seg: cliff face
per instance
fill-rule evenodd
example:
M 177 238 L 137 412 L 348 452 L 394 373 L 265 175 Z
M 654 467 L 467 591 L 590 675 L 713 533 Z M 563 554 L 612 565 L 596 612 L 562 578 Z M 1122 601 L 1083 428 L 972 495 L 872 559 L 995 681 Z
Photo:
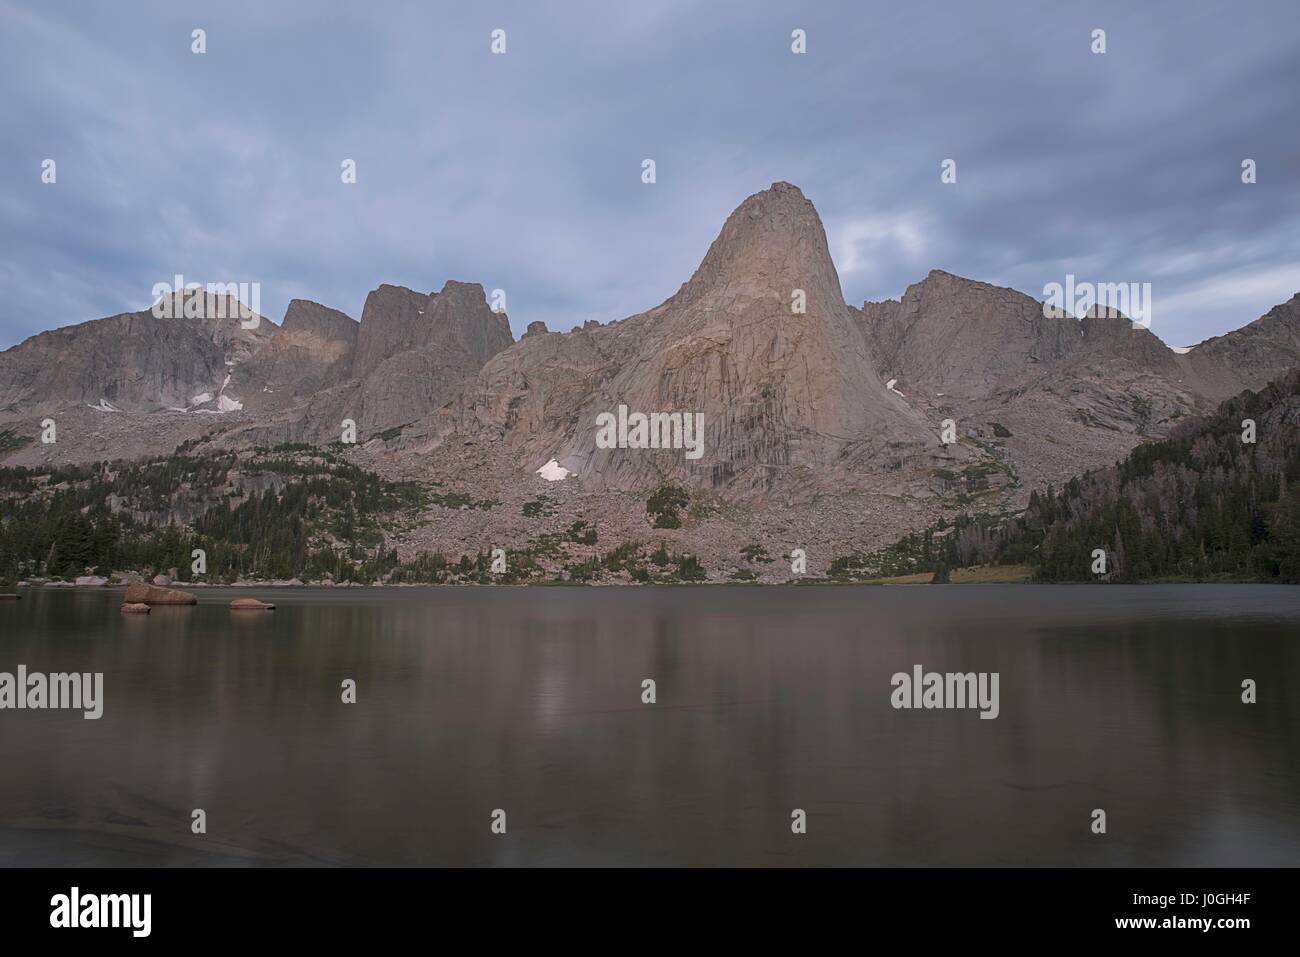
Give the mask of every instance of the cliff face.
M 600 486 L 629 489 L 673 479 L 749 493 L 768 489 L 793 470 L 816 469 L 829 474 L 848 455 L 864 456 L 894 444 L 916 448 L 937 447 L 937 434 L 879 380 L 862 334 L 848 314 L 817 211 L 796 187 L 781 182 L 745 201 L 727 221 L 690 281 L 661 306 L 623 321 L 560 335 L 531 335 L 491 360 L 461 394 L 452 427 L 459 432 L 490 432 L 535 468 L 552 458 L 584 480 Z M 698 459 L 675 449 L 602 448 L 598 440 L 598 416 L 617 415 L 620 405 L 632 413 L 702 415 L 703 440 Z
M 230 298 L 187 294 L 175 298 L 174 318 L 159 318 L 148 309 L 43 332 L 0 354 L 0 411 L 17 414 L 75 403 L 144 412 L 192 405 L 194 396 L 218 391 L 230 365 L 259 352 L 279 331 L 272 323 L 258 316 L 256 328 L 246 329 L 239 319 L 241 304 Z M 193 316 L 184 318 L 184 303 L 190 303 Z
M 292 300 L 280 327 L 260 317 L 253 329 L 235 300 L 212 301 L 199 317 L 174 309 L 175 318 L 157 318 L 148 310 L 43 333 L 0 355 L 0 417 L 28 432 L 46 415 L 68 424 L 57 448 L 27 449 L 19 459 L 80 460 L 165 454 L 183 441 L 219 431 L 232 443 L 265 444 L 286 441 L 324 442 L 339 439 L 344 419 L 355 421 L 360 438 L 418 419 L 443 403 L 494 354 L 512 342 L 507 318 L 489 310 L 481 285 L 449 282 L 440 293 L 426 294 L 384 285 L 369 295 L 360 325 L 342 312 L 305 300 Z M 109 423 L 96 417 L 118 413 L 155 413 L 148 418 Z
M 1188 350 L 1173 351 L 1147 329 L 1096 309 L 1081 317 L 1045 318 L 1043 304 L 1021 293 L 935 271 L 895 301 L 865 304 L 853 312 L 874 352 L 880 373 L 931 419 L 953 418 L 968 439 L 996 444 L 1019 479 L 1021 505 L 1031 489 L 1065 481 L 1078 473 L 1119 460 L 1143 439 L 1159 437 L 1187 418 L 1208 413 L 1222 400 L 1248 388 L 1258 389 L 1300 364 L 1300 296 L 1246 327 Z

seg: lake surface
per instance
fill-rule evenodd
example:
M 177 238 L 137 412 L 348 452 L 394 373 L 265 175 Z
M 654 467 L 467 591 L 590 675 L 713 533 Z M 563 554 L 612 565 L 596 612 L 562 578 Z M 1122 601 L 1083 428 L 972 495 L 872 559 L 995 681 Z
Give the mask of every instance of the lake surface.
M 679 588 L 201 589 L 198 607 L 156 607 L 148 617 L 119 614 L 120 590 L 27 590 L 20 602 L 0 603 L 0 670 L 104 672 L 104 716 L 87 721 L 79 711 L 0 710 L 0 865 L 1294 865 L 1300 862 L 1300 587 L 1178 586 L 683 587 Z M 977 710 L 895 710 L 890 676 L 918 665 L 932 671 L 999 673 L 999 717 L 982 721 Z M 277 602 L 276 612 L 231 614 L 229 599 L 254 596 Z M 1258 682 L 1258 704 L 1241 703 L 1244 678 Z M 192 809 L 206 811 L 207 834 L 190 833 Z M 807 812 L 807 834 L 791 833 L 793 809 Z M 1094 808 L 1105 809 L 1107 834 L 1090 832 Z M 657 703 L 642 704 L 642 680 L 655 680 Z M 356 680 L 357 703 L 341 702 L 343 680 Z M 493 810 L 506 811 L 506 834 L 491 833 Z

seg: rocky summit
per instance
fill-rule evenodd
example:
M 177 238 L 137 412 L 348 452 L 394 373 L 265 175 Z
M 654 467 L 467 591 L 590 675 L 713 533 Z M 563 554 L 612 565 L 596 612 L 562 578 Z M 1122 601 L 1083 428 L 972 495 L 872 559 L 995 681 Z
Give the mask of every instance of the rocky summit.
M 0 464 L 38 467 L 273 448 L 287 443 L 323 447 L 391 481 L 426 483 L 440 490 L 434 505 L 383 542 L 403 555 L 429 551 L 468 554 L 586 523 L 628 542 L 666 536 L 675 546 L 706 556 L 730 555 L 757 542 L 811 548 L 811 566 L 848 551 L 874 548 L 964 509 L 1015 510 L 1035 491 L 1116 461 L 1138 444 L 1300 365 L 1300 295 L 1242 328 L 1189 349 L 1171 349 L 1142 325 L 1098 311 L 1049 319 L 1042 303 L 1020 292 L 934 271 L 894 300 L 846 305 L 818 213 L 797 186 L 779 182 L 745 200 L 729 217 L 690 279 L 668 300 L 635 316 L 554 333 L 537 321 L 515 342 L 506 315 L 491 309 L 480 284 L 450 281 L 435 293 L 382 284 L 367 296 L 359 320 L 306 299 L 291 302 L 281 323 L 240 321 L 229 308 L 192 310 L 188 317 L 158 318 L 149 310 L 46 331 L 0 354 Z M 684 503 L 678 524 L 649 522 L 647 501 L 667 488 Z M 699 454 L 685 447 L 682 425 L 699 424 Z M 41 441 L 49 420 L 57 425 L 56 441 Z

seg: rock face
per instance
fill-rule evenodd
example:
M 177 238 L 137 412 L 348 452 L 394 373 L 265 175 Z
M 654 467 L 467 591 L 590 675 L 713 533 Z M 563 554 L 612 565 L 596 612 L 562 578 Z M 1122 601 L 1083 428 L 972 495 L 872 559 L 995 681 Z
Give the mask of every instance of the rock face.
M 1082 344 L 1077 321 L 1043 320 L 1041 303 L 1017 291 L 974 282 L 935 269 L 923 281 L 908 288 L 901 300 L 865 304 L 856 316 L 870 343 L 881 375 L 897 380 L 901 391 L 920 389 L 950 396 L 981 396 L 1022 385 L 1039 374 L 1042 368 L 1071 356 Z
M 419 419 L 445 402 L 493 356 L 513 343 L 506 315 L 490 311 L 481 285 L 449 281 L 440 293 L 424 294 L 385 284 L 369 294 L 355 338 L 336 312 L 326 327 L 315 303 L 311 335 L 316 363 L 310 366 L 302 361 L 303 347 L 295 349 L 296 368 L 310 370 L 299 378 L 284 376 L 263 383 L 270 393 L 289 391 L 290 399 L 267 403 L 281 410 L 231 434 L 227 444 L 273 444 L 286 441 L 326 442 L 339 440 L 343 420 L 355 422 L 358 442 Z
M 194 297 L 177 298 L 172 318 L 158 318 L 148 309 L 43 332 L 0 354 L 0 410 L 55 409 L 61 404 L 76 403 L 111 411 L 152 411 L 202 405 L 193 399 L 204 394 L 216 397 L 229 370 L 226 362 L 237 363 L 258 351 L 275 336 L 276 326 L 259 316 L 257 328 L 243 329 L 239 303 L 230 297 L 198 297 L 206 303 L 187 318 L 184 304 Z
M 820 220 L 811 204 L 795 186 L 779 183 L 745 201 L 729 218 L 690 281 L 659 307 L 620 322 L 560 335 L 530 336 L 489 361 L 442 422 L 442 439 L 452 432 L 499 437 L 530 472 L 552 460 L 594 485 L 630 490 L 673 479 L 727 489 L 741 496 L 763 492 L 806 471 L 825 481 L 863 468 L 876 472 L 888 456 L 941 454 L 936 432 L 879 379 L 864 337 L 845 305 Z M 598 441 L 598 415 L 615 414 L 622 405 L 630 412 L 703 415 L 703 448 L 699 458 L 688 458 L 682 449 L 603 448 Z
M 148 614 L 150 611 L 150 605 L 142 602 L 126 602 L 121 607 L 121 612 L 125 614 Z
M 1219 402 L 1247 388 L 1259 388 L 1300 363 L 1300 296 L 1249 326 L 1179 354 L 1144 328 L 1121 316 L 1106 316 L 1097 309 L 1082 317 L 1045 318 L 1043 304 L 1019 292 L 934 271 L 897 300 L 869 302 L 853 312 L 875 355 L 878 371 L 932 420 L 954 418 L 965 436 L 984 443 L 996 443 L 1021 482 L 1024 497 L 1031 490 L 1121 458 L 1144 438 L 1161 436 L 1177 421 L 1208 412 Z
M 330 389 L 349 378 L 358 334 L 358 323 L 342 312 L 305 300 L 295 299 L 290 302 L 278 334 L 257 354 L 231 371 L 230 392 L 242 397 L 243 408 L 252 411 L 279 411 L 308 401 L 319 392 Z
M 448 281 L 439 293 L 421 294 L 402 287 L 383 285 L 369 295 L 363 313 L 352 370 L 353 378 L 366 379 L 395 357 L 414 351 L 434 353 L 444 363 L 459 362 L 475 371 L 492 356 L 514 342 L 506 315 L 489 310 L 482 286 L 478 284 Z
M 1248 388 L 1256 389 L 1279 375 L 1279 370 L 1300 367 L 1300 292 L 1287 302 L 1276 306 L 1263 316 L 1244 327 L 1201 343 L 1187 354 L 1186 359 L 1202 388 L 1218 396 L 1227 397 Z
M 287 441 L 329 442 L 339 440 L 344 419 L 356 422 L 359 441 L 417 419 L 444 403 L 495 354 L 513 343 L 507 316 L 490 311 L 481 285 L 448 281 L 440 293 L 424 294 L 386 284 L 369 295 L 360 324 L 341 312 L 310 301 L 292 300 L 281 327 L 261 319 L 255 329 L 244 330 L 234 300 L 209 307 L 212 313 L 237 317 L 219 320 L 183 317 L 183 306 L 176 307 L 177 318 L 156 318 L 150 311 L 100 320 L 39 335 L 0 355 L 0 429 L 14 421 L 28 441 L 11 461 L 22 464 L 168 454 L 179 444 L 220 434 L 227 445 L 274 444 Z M 35 421 L 56 413 L 61 431 L 58 447 L 33 447 Z M 156 413 L 147 420 L 111 421 L 114 413 Z
M 197 598 L 192 594 L 174 589 L 150 585 L 131 585 L 126 589 L 123 600 L 125 604 L 166 605 L 179 604 L 188 605 L 197 603 Z

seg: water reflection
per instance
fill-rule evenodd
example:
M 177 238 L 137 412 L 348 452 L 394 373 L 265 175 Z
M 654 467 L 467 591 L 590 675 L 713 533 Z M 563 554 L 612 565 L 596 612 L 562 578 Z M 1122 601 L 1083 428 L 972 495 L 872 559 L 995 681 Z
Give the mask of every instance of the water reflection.
M 66 713 L 0 711 L 0 864 L 556 864 L 1087 865 L 1294 864 L 1300 851 L 1300 710 L 1296 696 L 1300 589 L 1261 586 L 1053 587 L 934 588 L 486 589 L 275 591 L 275 613 L 231 615 L 228 590 L 205 590 L 197 607 L 156 608 L 149 616 L 119 615 L 114 592 L 37 591 L 0 609 L 0 669 L 104 671 L 105 717 L 94 722 Z M 890 675 L 919 663 L 932 670 L 1000 672 L 1001 717 L 982 722 L 975 711 L 896 711 L 889 705 Z M 1108 834 L 1094 837 L 1087 826 L 1095 807 L 1107 809 Z M 507 810 L 509 832 L 497 838 L 488 829 L 493 808 Z M 1240 681 L 1258 680 L 1259 704 L 1240 703 Z M 190 811 L 207 811 L 208 835 L 190 835 Z M 790 834 L 790 811 L 808 811 L 808 834 Z M 339 701 L 344 678 L 358 682 L 357 704 Z M 640 703 L 644 678 L 657 681 L 657 704 Z

